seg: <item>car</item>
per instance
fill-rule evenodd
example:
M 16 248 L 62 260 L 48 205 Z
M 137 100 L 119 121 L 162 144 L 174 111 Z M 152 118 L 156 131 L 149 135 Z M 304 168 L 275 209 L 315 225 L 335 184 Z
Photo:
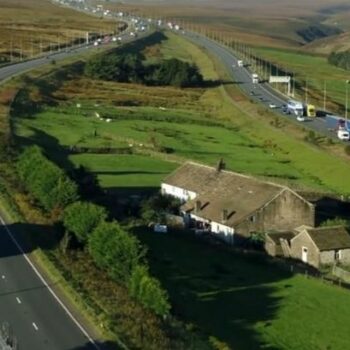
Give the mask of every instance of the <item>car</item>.
M 255 91 L 251 90 L 253 91 L 250 91 L 250 95 L 253 96 L 255 95 Z
M 274 109 L 278 107 L 274 104 L 274 103 L 270 103 L 269 106 L 269 108 Z
M 298 115 L 296 119 L 298 120 L 296 121 L 303 122 L 305 121 L 305 117 L 301 115 Z

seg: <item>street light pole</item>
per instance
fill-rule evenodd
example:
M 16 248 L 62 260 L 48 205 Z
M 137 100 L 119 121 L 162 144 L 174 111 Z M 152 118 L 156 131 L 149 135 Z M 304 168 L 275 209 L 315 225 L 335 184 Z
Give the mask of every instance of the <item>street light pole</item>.
M 324 95 L 323 106 L 323 110 L 326 111 L 326 107 L 327 91 L 327 83 L 325 79 L 324 84 Z
M 348 80 L 346 80 L 346 90 L 345 105 L 345 118 L 347 121 L 348 113 L 348 85 L 350 81 Z

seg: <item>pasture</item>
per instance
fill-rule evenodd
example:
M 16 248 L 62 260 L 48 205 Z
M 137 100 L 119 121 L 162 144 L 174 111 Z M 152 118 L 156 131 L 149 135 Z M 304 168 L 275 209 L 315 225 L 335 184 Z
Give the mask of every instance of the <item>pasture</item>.
M 149 258 L 152 272 L 158 277 L 169 292 L 174 312 L 194 328 L 198 327 L 207 337 L 213 336 L 229 345 L 230 349 L 249 350 L 259 349 L 290 350 L 322 350 L 326 349 L 339 350 L 350 348 L 350 338 L 348 330 L 348 321 L 350 317 L 350 300 L 348 291 L 299 275 L 292 275 L 278 268 L 261 257 L 248 256 L 238 253 L 228 252 L 191 236 L 175 234 L 155 234 L 141 229 L 137 236 L 149 247 Z
M 336 192 L 342 194 L 350 193 L 350 185 L 341 174 L 350 172 L 350 167 L 345 157 L 339 157 L 332 151 L 342 149 L 336 145 L 327 146 L 326 140 L 319 146 L 303 141 L 307 133 L 298 126 L 281 120 L 275 126 L 276 120 L 268 111 L 260 111 L 258 107 L 241 98 L 237 87 L 233 85 L 217 86 L 195 89 L 178 89 L 170 87 L 155 87 L 90 80 L 84 77 L 66 81 L 51 97 L 58 101 L 57 106 L 47 107 L 29 117 L 14 116 L 14 129 L 19 138 L 20 143 L 39 143 L 63 166 L 68 167 L 72 165 L 62 148 L 67 150 L 72 147 L 109 148 L 131 148 L 131 154 L 149 156 L 174 165 L 189 159 L 215 165 L 220 158 L 224 158 L 228 169 L 250 174 L 296 187 Z M 177 54 L 179 44 L 183 48 L 181 55 L 197 64 L 206 78 L 215 81 L 221 73 L 204 51 L 180 37 L 169 35 L 168 39 L 155 44 L 143 52 L 147 60 L 152 52 L 170 57 Z M 121 177 L 115 176 L 113 185 L 113 176 L 109 175 L 107 180 L 100 180 L 109 186 L 121 186 Z M 150 182 L 146 174 L 139 186 L 148 186 Z M 90 161 L 91 166 L 99 173 L 94 165 L 95 161 Z M 91 153 L 83 157 L 86 163 Z M 74 163 L 79 164 L 76 156 Z M 105 119 L 111 120 L 108 124 Z

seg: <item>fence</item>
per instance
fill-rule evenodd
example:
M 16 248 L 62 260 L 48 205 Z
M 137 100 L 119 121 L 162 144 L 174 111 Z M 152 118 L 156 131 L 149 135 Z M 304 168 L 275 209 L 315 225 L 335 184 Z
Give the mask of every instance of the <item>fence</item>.
M 334 265 L 333 269 L 332 270 L 332 274 L 336 277 L 340 279 L 346 283 L 349 283 L 350 285 L 350 272 L 341 268 L 342 267 L 336 266 Z

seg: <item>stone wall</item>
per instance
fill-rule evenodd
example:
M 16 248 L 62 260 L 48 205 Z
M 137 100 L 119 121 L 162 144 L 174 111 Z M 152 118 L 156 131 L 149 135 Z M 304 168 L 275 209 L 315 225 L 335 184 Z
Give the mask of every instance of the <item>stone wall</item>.
M 320 253 L 318 249 L 313 242 L 307 233 L 305 231 L 294 237 L 291 241 L 291 253 L 293 258 L 300 260 L 302 260 L 302 252 L 304 246 L 308 249 L 307 259 L 307 263 L 317 268 L 319 267 L 320 263 Z
M 315 207 L 311 204 L 291 191 L 286 189 L 276 198 L 246 219 L 243 222 L 236 226 L 236 233 L 248 238 L 252 232 L 280 231 L 285 231 L 292 230 L 297 227 L 303 225 L 314 227 L 315 223 Z

